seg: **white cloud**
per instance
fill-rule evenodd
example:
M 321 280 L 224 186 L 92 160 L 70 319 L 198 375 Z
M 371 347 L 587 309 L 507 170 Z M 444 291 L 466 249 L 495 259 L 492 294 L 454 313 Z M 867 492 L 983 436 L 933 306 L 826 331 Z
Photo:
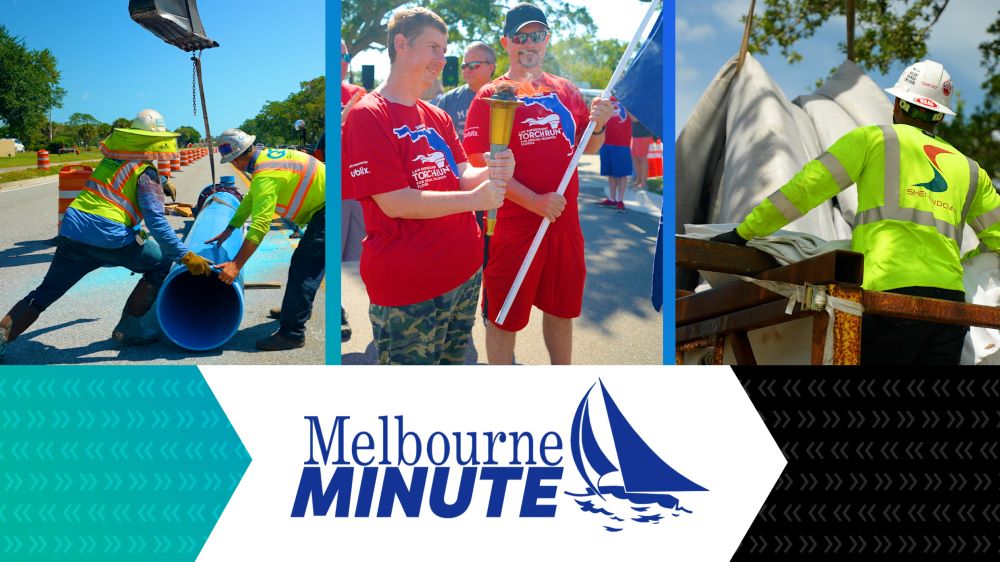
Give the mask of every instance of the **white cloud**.
M 86 100 L 90 98 L 91 97 L 91 93 L 88 91 L 84 92 L 83 92 L 80 97 L 81 100 Z
M 694 42 L 713 37 L 716 31 L 711 26 L 704 24 L 698 24 L 692 25 L 686 18 L 678 17 L 676 20 L 676 37 L 678 42 Z
M 741 17 L 745 16 L 749 6 L 745 0 L 720 0 L 713 4 L 712 9 L 716 16 L 727 26 L 736 29 L 743 29 L 744 25 L 741 21 Z
M 685 83 L 690 83 L 696 81 L 699 75 L 698 71 L 694 68 L 686 65 L 685 62 L 686 62 L 684 54 L 678 49 L 675 54 L 675 77 L 678 88 L 676 89 L 681 90 L 680 86 Z

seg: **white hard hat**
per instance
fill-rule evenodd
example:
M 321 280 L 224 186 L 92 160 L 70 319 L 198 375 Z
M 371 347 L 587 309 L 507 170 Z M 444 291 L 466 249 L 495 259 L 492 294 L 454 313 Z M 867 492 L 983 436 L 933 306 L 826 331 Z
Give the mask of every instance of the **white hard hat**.
M 256 137 L 248 134 L 239 129 L 231 128 L 223 132 L 218 143 L 219 154 L 221 155 L 221 163 L 228 163 L 238 157 L 249 148 L 253 146 Z
M 911 103 L 928 110 L 949 115 L 955 115 L 954 111 L 950 108 L 953 89 L 949 74 L 941 64 L 933 61 L 926 60 L 911 65 L 904 70 L 894 87 L 884 89 L 889 93 L 902 100 Z
M 131 124 L 129 128 L 151 132 L 162 133 L 168 132 L 166 127 L 164 118 L 158 111 L 151 109 L 144 109 L 138 113 L 136 117 Z

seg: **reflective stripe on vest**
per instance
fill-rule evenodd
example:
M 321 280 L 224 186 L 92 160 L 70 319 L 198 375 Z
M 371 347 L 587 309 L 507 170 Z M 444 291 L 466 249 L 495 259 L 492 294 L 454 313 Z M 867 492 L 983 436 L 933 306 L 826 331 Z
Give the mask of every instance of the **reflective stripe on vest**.
M 289 220 L 294 220 L 301 208 L 314 178 L 316 169 L 316 159 L 309 157 L 307 163 L 292 161 L 270 161 L 258 163 L 254 171 L 256 173 L 267 170 L 276 170 L 292 172 L 299 176 L 299 180 L 287 206 L 281 205 L 276 205 L 276 212 Z
M 85 190 L 95 194 L 111 204 L 119 208 L 127 214 L 134 225 L 139 224 L 142 220 L 142 214 L 124 194 L 122 190 L 132 173 L 144 163 L 135 161 L 127 161 L 115 172 L 110 185 L 97 180 L 92 176 L 86 182 Z
M 101 141 L 99 148 L 100 152 L 106 157 L 117 160 L 169 160 L 173 158 L 179 158 L 179 154 L 175 152 L 136 152 L 120 150 L 113 150 L 107 147 L 105 142 Z
M 854 184 L 846 170 L 837 158 L 829 152 L 825 152 L 815 159 L 815 160 L 824 166 L 828 171 L 841 192 Z M 779 190 L 768 196 L 768 199 L 789 223 L 800 218 L 805 215 L 787 197 L 784 193 Z
M 976 190 L 978 172 L 970 176 L 969 189 L 961 214 L 959 227 L 946 221 L 936 218 L 931 211 L 900 207 L 900 200 L 902 193 L 900 182 L 900 145 L 898 135 L 891 125 L 879 126 L 883 134 L 885 155 L 884 202 L 882 206 L 858 212 L 855 218 L 855 227 L 885 220 L 894 220 L 914 223 L 920 225 L 933 227 L 942 235 L 957 242 L 959 249 L 962 244 L 963 230 L 962 226 L 966 221 Z M 975 167 L 975 162 L 970 159 L 970 168 Z

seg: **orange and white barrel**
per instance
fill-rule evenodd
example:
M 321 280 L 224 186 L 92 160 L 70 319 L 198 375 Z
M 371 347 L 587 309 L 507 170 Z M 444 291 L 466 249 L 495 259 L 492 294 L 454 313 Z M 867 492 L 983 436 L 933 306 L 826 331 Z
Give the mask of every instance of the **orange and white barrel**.
M 171 172 L 180 172 L 181 170 L 180 155 L 176 153 L 170 158 L 170 168 Z
M 49 170 L 50 166 L 49 151 L 42 149 L 37 151 L 37 169 L 42 170 Z
M 157 160 L 157 171 L 160 176 L 165 177 L 169 179 L 171 176 L 171 169 L 169 160 Z
M 648 166 L 649 170 L 648 175 L 649 178 L 662 177 L 663 173 L 663 146 L 661 142 L 655 142 L 650 145 L 648 155 Z
M 68 165 L 60 169 L 58 187 L 59 191 L 58 206 L 58 222 L 60 225 L 66 210 L 72 202 L 83 190 L 93 171 L 91 167 L 83 165 Z

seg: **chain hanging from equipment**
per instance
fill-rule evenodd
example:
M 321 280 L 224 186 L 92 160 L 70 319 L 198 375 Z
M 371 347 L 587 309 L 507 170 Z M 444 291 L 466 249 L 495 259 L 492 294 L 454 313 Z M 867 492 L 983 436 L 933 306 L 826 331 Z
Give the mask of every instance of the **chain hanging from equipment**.
M 201 63 L 201 58 L 202 50 L 198 50 L 192 54 L 191 59 L 193 63 L 192 86 L 192 103 L 194 115 L 197 116 L 197 107 L 195 95 L 195 83 L 197 82 L 198 91 L 200 94 L 208 150 L 212 181 L 212 185 L 216 185 L 216 177 L 214 161 L 214 151 L 212 137 L 210 130 L 209 121 L 205 97 Z

